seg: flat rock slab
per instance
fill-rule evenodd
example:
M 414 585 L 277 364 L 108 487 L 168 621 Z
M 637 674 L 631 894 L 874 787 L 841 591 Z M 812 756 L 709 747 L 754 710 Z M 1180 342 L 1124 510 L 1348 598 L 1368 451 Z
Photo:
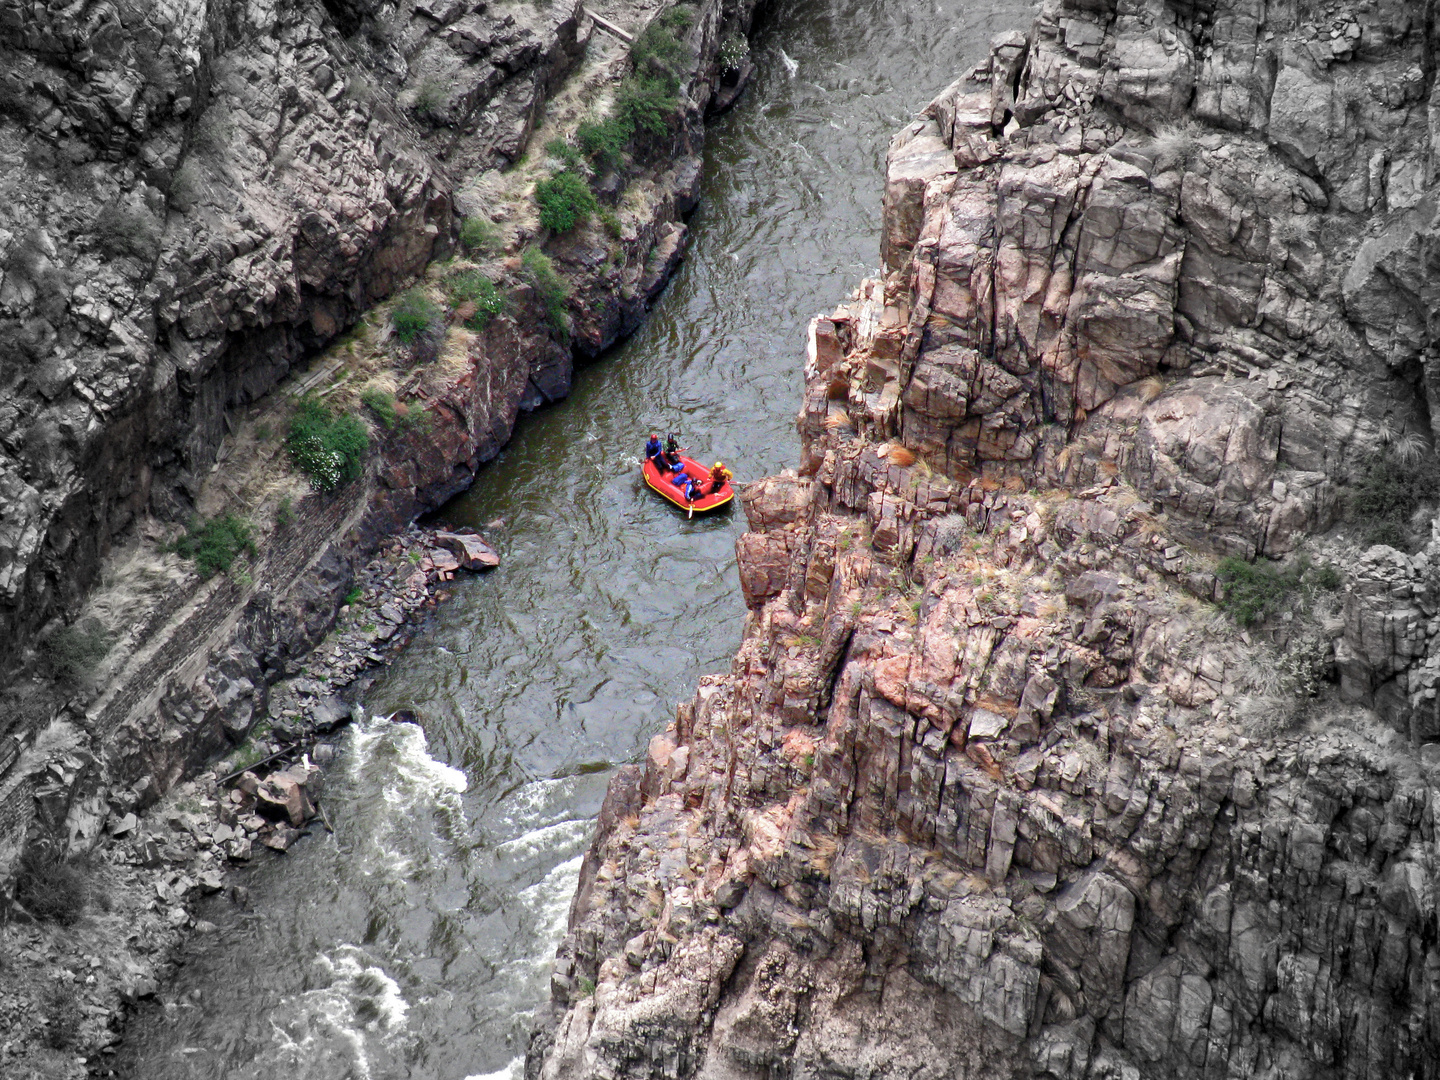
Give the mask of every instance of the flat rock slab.
M 489 569 L 500 565 L 499 554 L 476 534 L 441 532 L 434 535 L 435 541 L 444 551 L 438 549 L 430 551 L 430 556 L 437 569 L 452 569 L 456 567 L 442 565 L 441 556 L 448 555 L 458 561 L 458 566 L 472 570 Z

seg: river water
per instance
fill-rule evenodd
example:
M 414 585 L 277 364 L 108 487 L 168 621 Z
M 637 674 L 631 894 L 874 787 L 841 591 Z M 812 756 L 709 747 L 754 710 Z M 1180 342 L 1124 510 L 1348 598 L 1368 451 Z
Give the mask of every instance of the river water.
M 778 0 L 758 25 L 753 44 L 760 71 L 738 107 L 711 127 L 702 197 L 686 261 L 640 332 L 578 375 L 570 399 L 524 419 L 512 443 L 442 515 L 451 523 L 481 526 L 505 559 L 498 571 L 457 581 L 454 596 L 370 691 L 364 705 L 376 717 L 409 708 L 421 726 L 375 719 L 346 732 L 325 800 L 334 828 L 233 876 L 252 892 L 250 912 L 218 900 L 202 913 L 217 929 L 195 937 L 162 1003 L 138 1015 L 117 1058 L 120 1073 L 138 1080 L 259 1080 L 277 1076 L 318 1080 L 507 1080 L 518 1075 L 535 1009 L 548 995 L 548 972 L 605 785 L 614 766 L 638 758 L 701 674 L 726 668 L 744 621 L 732 550 L 742 513 L 689 520 L 643 488 L 635 465 L 647 430 L 680 428 L 695 457 L 726 460 L 741 481 L 777 472 L 799 459 L 795 430 L 807 318 L 836 305 L 876 265 L 884 153 L 891 134 L 962 70 L 983 58 L 990 36 L 1027 23 L 1030 6 L 1010 0 Z

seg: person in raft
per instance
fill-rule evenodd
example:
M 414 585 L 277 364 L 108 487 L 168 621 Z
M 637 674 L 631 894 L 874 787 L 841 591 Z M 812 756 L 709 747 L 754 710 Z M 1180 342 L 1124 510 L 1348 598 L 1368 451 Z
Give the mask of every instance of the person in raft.
M 666 470 L 667 464 L 663 456 L 662 445 L 657 432 L 651 432 L 645 447 L 645 457 L 654 464 L 658 471 L 663 474 Z
M 665 459 L 670 470 L 679 472 L 683 469 L 680 459 L 680 455 L 687 448 L 679 446 L 678 433 L 673 431 L 668 433 L 664 453 Z
M 697 497 L 701 497 L 700 484 L 684 470 L 683 465 L 677 469 L 670 482 L 684 494 L 688 502 L 694 502 Z
M 722 489 L 728 481 L 732 479 L 733 473 L 720 461 L 716 461 L 709 474 L 710 486 L 709 494 L 714 494 Z

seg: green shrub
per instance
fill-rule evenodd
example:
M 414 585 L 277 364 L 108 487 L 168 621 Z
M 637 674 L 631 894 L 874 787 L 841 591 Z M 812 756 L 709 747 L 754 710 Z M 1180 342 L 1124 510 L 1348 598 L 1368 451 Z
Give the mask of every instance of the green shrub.
M 374 412 L 379 421 L 387 430 L 395 427 L 397 421 L 395 396 L 378 387 L 370 387 L 363 391 L 360 396 L 361 403 Z
M 676 86 L 669 80 L 635 76 L 623 81 L 616 95 L 616 115 L 628 123 L 631 131 L 643 130 L 653 135 L 662 135 L 666 133 L 677 108 Z
M 690 60 L 690 52 L 678 35 L 693 21 L 693 13 L 687 8 L 677 6 L 672 8 L 644 30 L 630 50 L 634 71 L 623 80 L 617 90 L 612 114 L 604 119 L 588 119 L 577 127 L 576 143 L 583 154 L 595 164 L 613 168 L 618 165 L 639 130 L 658 136 L 666 133 L 678 109 L 679 76 Z
M 450 294 L 453 302 L 458 306 L 465 303 L 472 304 L 476 311 L 465 320 L 466 327 L 476 331 L 483 330 L 491 318 L 505 310 L 507 303 L 506 297 L 491 279 L 478 271 L 467 271 L 454 276 L 450 282 Z
M 440 325 L 443 315 L 439 308 L 421 288 L 415 288 L 404 294 L 392 310 L 391 319 L 397 337 L 407 345 L 413 344 L 421 337 Z
M 617 115 L 603 120 L 585 120 L 578 126 L 576 134 L 577 143 L 582 153 L 596 164 L 612 168 L 618 165 L 634 134 L 633 123 Z
M 90 892 L 88 876 L 82 867 L 59 856 L 42 852 L 31 846 L 21 859 L 16 880 L 16 899 L 36 918 L 70 926 L 78 920 L 88 901 Z
M 529 247 L 522 256 L 522 271 L 534 288 L 552 328 L 563 335 L 569 333 L 567 305 L 571 294 L 570 286 L 557 272 L 551 259 L 537 247 Z
M 1384 544 L 1404 550 L 1410 546 L 1409 522 L 1421 506 L 1434 503 L 1440 496 L 1440 460 L 1426 448 L 1420 455 L 1409 451 L 1414 442 L 1402 442 L 1372 464 L 1356 486 L 1349 502 L 1349 518 L 1362 526 L 1362 536 L 1369 544 Z
M 499 246 L 499 233 L 493 223 L 482 217 L 465 218 L 460 231 L 460 239 L 463 246 L 472 253 L 485 253 L 493 250 Z
M 83 1016 L 78 996 L 71 989 L 59 983 L 50 987 L 45 996 L 46 1025 L 44 1039 L 47 1046 L 54 1050 L 66 1050 L 78 1047 Z
M 585 223 L 598 208 L 597 202 L 586 181 L 575 173 L 567 171 L 537 183 L 535 197 L 540 209 L 540 221 L 544 227 L 556 233 L 565 233 Z
M 300 403 L 292 420 L 286 446 L 295 464 L 307 476 L 314 490 L 328 492 L 361 475 L 368 446 L 368 437 L 363 422 L 356 416 L 349 414 L 338 415 L 314 398 L 307 398 Z
M 607 207 L 600 210 L 599 219 L 607 234 L 613 239 L 621 239 L 623 232 L 621 224 L 616 214 Z
M 186 535 L 175 542 L 174 549 L 180 554 L 193 560 L 202 578 L 207 579 L 220 572 L 228 571 L 233 563 L 242 553 L 255 554 L 256 550 L 249 523 L 239 516 L 227 513 L 206 521 L 197 520 L 191 524 Z
M 687 8 L 677 5 L 653 20 L 639 36 L 631 48 L 631 58 L 637 72 L 676 79 L 691 58 L 690 52 L 679 36 L 693 21 L 694 14 Z
M 279 500 L 276 511 L 276 523 L 279 528 L 288 528 L 294 521 L 293 499 L 287 494 Z
M 1315 575 L 1315 582 L 1317 586 L 1328 591 L 1336 591 L 1343 583 L 1343 574 L 1332 564 L 1327 563 L 1317 569 Z
M 94 226 L 97 241 L 102 250 L 113 257 L 132 256 L 145 262 L 158 257 L 160 236 L 159 224 L 150 212 L 141 206 L 118 203 L 105 207 L 97 217 Z
M 41 645 L 44 660 L 52 676 L 68 683 L 86 680 L 108 653 L 112 645 L 111 637 L 96 619 L 88 619 L 72 625 L 60 628 L 43 641 Z
M 434 76 L 425 78 L 416 89 L 413 108 L 417 115 L 434 123 L 442 123 L 446 118 L 448 107 L 448 93 L 445 84 Z
M 1225 596 L 1220 605 L 1242 627 L 1249 627 L 1261 621 L 1298 586 L 1309 567 L 1308 559 L 1302 557 L 1283 570 L 1265 562 L 1251 563 L 1234 555 L 1221 560 L 1217 567 L 1216 576 L 1225 586 Z

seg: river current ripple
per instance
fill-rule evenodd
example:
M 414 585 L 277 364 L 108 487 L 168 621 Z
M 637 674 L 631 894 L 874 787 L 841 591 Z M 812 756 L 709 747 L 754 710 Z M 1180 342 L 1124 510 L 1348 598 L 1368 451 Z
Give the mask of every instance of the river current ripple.
M 327 786 L 327 808 L 336 833 L 311 835 L 284 857 L 264 857 L 233 878 L 251 890 L 250 912 L 217 899 L 202 914 L 217 930 L 196 936 L 162 1002 L 138 1015 L 117 1058 L 120 1074 L 140 1080 L 259 1080 L 279 1075 L 308 1080 L 509 1080 L 517 1076 L 605 785 L 615 765 L 637 759 L 702 673 L 726 669 L 744 621 L 732 550 L 743 514 L 688 520 L 643 488 L 635 465 L 646 430 L 680 428 L 697 458 L 723 458 L 743 481 L 794 466 L 806 320 L 843 299 L 876 264 L 884 156 L 891 134 L 966 67 L 982 59 L 992 35 L 1027 24 L 1031 7 L 1011 0 L 798 0 L 771 4 L 753 39 L 759 73 L 738 107 L 711 127 L 702 196 L 685 262 L 640 332 L 577 376 L 572 397 L 523 420 L 513 441 L 442 514 L 450 523 L 482 526 L 505 560 L 494 573 L 456 581 L 455 594 L 369 692 L 364 706 L 376 717 L 409 708 L 421 726 L 374 719 L 347 732 Z

